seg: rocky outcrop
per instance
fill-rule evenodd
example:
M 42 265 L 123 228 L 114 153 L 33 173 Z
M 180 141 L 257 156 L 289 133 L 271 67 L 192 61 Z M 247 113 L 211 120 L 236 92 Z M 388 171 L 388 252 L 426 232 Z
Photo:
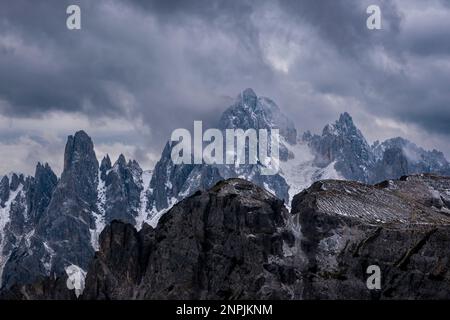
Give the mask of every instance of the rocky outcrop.
M 450 175 L 450 165 L 442 153 L 436 150 L 428 151 L 403 138 L 397 137 L 398 138 L 389 139 L 381 143 L 375 142 L 372 148 L 376 161 L 371 173 L 370 181 L 381 181 L 385 179 L 395 179 L 407 174 L 418 173 L 434 173 L 440 175 Z
M 97 209 L 97 191 L 99 166 L 95 155 L 91 138 L 82 130 L 69 138 L 65 149 L 64 170 L 56 187 L 54 186 L 55 178 L 48 169 L 37 167 L 37 182 L 42 186 L 36 190 L 42 197 L 34 197 L 37 204 L 36 213 L 30 215 L 36 222 L 31 231 L 23 241 L 11 253 L 3 271 L 3 281 L 2 286 L 7 289 L 16 284 L 34 283 L 38 279 L 55 274 L 59 275 L 64 273 L 64 268 L 70 264 L 74 264 L 86 269 L 94 254 L 94 250 L 91 244 L 91 234 L 90 230 L 95 228 L 95 222 L 93 214 Z M 51 194 L 51 198 L 47 207 L 45 205 Z M 46 187 L 50 187 L 48 191 L 44 191 Z
M 450 175 L 450 165 L 440 151 L 427 151 L 402 138 L 395 138 L 369 145 L 349 114 L 344 112 L 334 124 L 327 125 L 320 136 L 306 132 L 298 141 L 296 128 L 271 99 L 257 96 L 253 90 L 247 88 L 238 96 L 233 104 L 221 115 L 218 127 L 222 132 L 227 129 L 279 129 L 281 137 L 280 150 L 280 170 L 277 174 L 265 176 L 261 172 L 262 164 L 250 165 L 183 164 L 175 165 L 171 159 L 172 143 L 167 144 L 153 172 L 142 170 L 136 161 L 128 161 L 121 155 L 114 165 L 108 155 L 98 164 L 91 139 L 83 130 L 68 138 L 64 160 L 64 170 L 59 180 L 48 165 L 37 164 L 34 177 L 13 173 L 0 178 L 0 288 L 7 290 L 16 285 L 34 285 L 37 280 L 50 276 L 58 278 L 64 275 L 65 268 L 72 265 L 84 273 L 99 247 L 99 236 L 104 227 L 116 220 L 131 224 L 139 230 L 145 222 L 155 227 L 160 219 L 174 204 L 200 191 L 204 193 L 219 182 L 231 178 L 243 178 L 263 188 L 295 210 L 291 200 L 295 195 L 319 180 L 330 179 L 354 180 L 366 183 L 373 183 L 414 173 L 436 173 L 443 176 Z M 368 194 L 379 194 L 378 189 L 358 184 L 348 184 L 345 193 L 335 184 L 328 183 L 346 201 L 343 205 L 333 198 L 333 204 L 342 212 L 355 205 L 362 212 L 366 205 L 346 196 L 350 187 L 359 190 L 366 190 Z M 292 264 L 297 273 L 304 273 L 301 262 L 308 258 L 306 254 L 298 253 L 302 246 L 297 244 L 294 251 L 289 245 L 282 248 L 297 252 L 281 259 L 286 267 L 294 257 L 302 261 Z M 433 204 L 426 213 L 431 214 L 437 210 L 441 216 L 447 214 L 448 202 L 445 192 L 436 191 L 443 196 L 429 200 Z M 387 220 L 398 215 L 398 207 L 386 208 L 382 200 L 379 204 L 373 198 L 375 211 L 386 212 Z M 283 296 L 288 289 L 290 297 L 302 297 L 296 285 L 283 283 L 284 291 L 271 294 Z M 291 233 L 298 243 L 297 231 L 290 230 L 299 215 L 295 214 L 284 222 L 285 235 Z M 321 192 L 315 183 L 307 192 Z M 385 201 L 404 203 L 404 200 L 393 197 Z M 410 202 L 411 208 L 418 208 L 413 196 Z M 147 271 L 139 270 L 139 278 Z M 371 222 L 367 228 L 379 224 Z M 300 223 L 296 221 L 295 228 L 300 228 Z M 390 195 L 399 191 L 389 190 Z M 321 208 L 312 208 L 318 213 Z M 426 222 L 427 225 L 441 222 Z M 413 221 L 414 226 L 422 224 Z M 386 226 L 381 218 L 381 226 Z M 307 280 L 299 278 L 295 282 Z M 279 266 L 270 269 L 279 270 Z M 308 193 L 301 194 L 307 198 Z
M 411 142 L 399 137 L 387 140 L 381 143 L 377 141 L 370 147 L 360 130 L 356 127 L 351 116 L 347 113 L 343 113 L 335 123 L 326 125 L 321 135 L 312 135 L 309 131 L 303 134 L 302 139 L 309 145 L 315 156 L 314 164 L 321 167 L 332 165 L 344 179 L 357 181 L 365 183 L 376 183 L 388 179 L 397 179 L 404 175 L 423 173 L 432 173 L 440 175 L 450 175 L 450 165 L 442 153 L 436 150 L 427 151 Z
M 406 177 L 395 181 L 387 181 L 379 185 L 371 186 L 353 182 L 335 181 L 318 182 L 294 198 L 292 213 L 301 225 L 302 235 L 301 246 L 307 262 L 303 271 L 302 298 L 309 299 L 449 299 L 450 289 L 447 284 L 450 277 L 449 271 L 450 217 L 449 212 L 450 178 L 423 175 Z M 381 273 L 381 290 L 368 290 L 365 279 L 369 276 L 366 272 L 369 265 L 379 266 Z
M 29 191 L 30 193 L 28 203 L 30 223 L 35 226 L 40 220 L 50 203 L 51 198 L 56 187 L 58 181 L 57 177 L 48 164 L 43 165 L 38 162 L 35 172 L 34 179 L 30 186 Z
M 346 178 L 350 180 L 355 180 L 365 182 L 369 182 L 369 169 L 373 164 L 374 159 L 369 145 L 360 131 L 354 124 L 351 116 L 347 113 L 343 113 L 335 123 L 326 125 L 321 136 L 307 134 L 303 136 L 308 142 L 314 152 L 316 157 L 315 162 L 318 165 L 324 167 L 334 162 L 334 168 Z
M 121 154 L 112 168 L 102 171 L 109 167 L 102 162 L 101 175 L 101 180 L 104 172 L 105 199 L 104 208 L 105 214 L 104 216 L 106 224 L 116 219 L 133 224 L 134 226 L 136 217 L 140 208 L 140 198 L 143 187 L 141 177 L 143 172 L 139 165 L 136 161 L 130 161 L 127 163 L 124 156 Z
M 67 276 L 63 275 L 58 277 L 45 277 L 32 283 L 24 284 L 14 284 L 7 290 L 0 291 L 0 300 L 76 300 L 77 298 L 74 291 L 67 288 Z
M 198 190 L 207 190 L 221 180 L 238 177 L 246 179 L 272 192 L 279 198 L 289 202 L 288 185 L 285 180 L 279 173 L 272 175 L 263 175 L 261 172 L 262 164 L 244 164 L 239 166 L 222 164 L 205 164 L 197 165 L 187 164 L 175 165 L 171 159 L 171 153 L 174 143 L 167 143 L 161 156 L 155 168 L 151 183 L 148 205 L 148 210 L 156 212 L 170 208 L 173 204 Z M 279 147 L 279 156 L 282 161 L 288 160 L 291 155 L 288 150 L 286 144 L 297 144 L 297 132 L 292 121 L 282 113 L 278 106 L 270 99 L 263 97 L 258 97 L 252 89 L 247 89 L 238 95 L 234 104 L 225 110 L 219 120 L 218 129 L 222 131 L 225 138 L 225 129 L 257 130 L 262 129 L 278 129 L 282 140 Z
M 318 182 L 294 198 L 292 213 L 288 213 L 281 202 L 260 188 L 244 180 L 234 179 L 219 183 L 207 192 L 198 192 L 173 207 L 161 220 L 155 229 L 145 226 L 139 233 L 130 225 L 115 221 L 101 234 L 101 247 L 89 269 L 86 281 L 85 299 L 368 299 L 437 299 L 450 297 L 449 279 L 450 209 L 450 179 L 433 176 L 412 176 L 372 186 L 353 182 L 328 180 Z M 370 290 L 366 285 L 367 269 L 372 264 L 381 269 L 381 290 Z
M 146 226 L 138 234 L 132 226 L 115 221 L 101 234 L 101 248 L 89 270 L 86 281 L 85 299 L 231 299 L 290 298 L 291 294 L 283 285 L 293 280 L 292 268 L 284 266 L 281 260 L 283 256 L 283 242 L 285 237 L 290 240 L 291 236 L 282 231 L 287 212 L 282 202 L 260 188 L 246 181 L 238 179 L 232 179 L 225 182 L 220 182 L 208 192 L 198 192 L 173 207 L 160 221 L 156 229 Z
M 30 238 L 34 233 L 34 229 L 49 204 L 53 192 L 57 184 L 57 180 L 56 176 L 47 164 L 43 165 L 38 162 L 34 177 L 25 177 L 22 175 L 14 173 L 2 179 L 1 187 L 6 197 L 4 202 L 0 206 L 0 284 L 8 283 L 8 280 L 2 281 L 4 279 L 17 279 L 15 275 L 10 274 L 10 272 L 16 273 L 16 270 L 11 271 L 8 261 L 20 247 L 24 248 L 28 248 L 30 244 Z
M 92 140 L 85 132 L 79 131 L 73 136 L 68 137 L 64 158 L 64 169 L 59 180 L 48 165 L 37 164 L 34 178 L 13 173 L 3 177 L 0 182 L 0 288 L 7 290 L 13 287 L 33 285 L 40 279 L 50 276 L 60 277 L 67 266 L 74 265 L 86 271 L 98 245 L 98 237 L 105 225 L 116 219 L 135 225 L 145 219 L 143 207 L 144 191 L 148 189 L 148 172 L 144 173 L 136 161 L 127 161 L 122 154 L 113 166 L 108 155 L 102 160 L 100 167 L 96 157 Z

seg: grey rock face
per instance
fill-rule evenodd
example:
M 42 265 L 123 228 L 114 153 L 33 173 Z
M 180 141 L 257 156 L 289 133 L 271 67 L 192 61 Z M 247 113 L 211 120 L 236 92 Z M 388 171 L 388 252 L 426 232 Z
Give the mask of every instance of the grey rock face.
M 141 178 L 142 174 L 142 170 L 136 161 L 130 161 L 127 163 L 124 156 L 121 155 L 112 168 L 106 170 L 105 179 L 106 194 L 105 205 L 105 221 L 108 223 L 115 219 L 134 224 L 140 207 L 140 195 L 143 188 Z M 108 168 L 107 163 L 101 170 Z
M 29 198 L 28 206 L 29 210 L 29 216 L 32 225 L 36 225 L 40 220 L 45 211 L 49 204 L 54 190 L 56 186 L 58 181 L 57 177 L 52 170 L 48 164 L 43 165 L 38 163 L 35 171 L 35 175 L 30 187 L 29 192 L 30 193 Z
M 5 202 L 8 200 L 10 192 L 9 181 L 8 177 L 4 175 L 0 181 L 0 206 L 4 207 L 5 206 Z
M 238 177 L 246 179 L 267 190 L 287 203 L 289 198 L 318 179 L 337 178 L 373 183 L 414 173 L 430 172 L 450 176 L 450 166 L 442 153 L 436 150 L 427 151 L 402 138 L 394 138 L 370 146 L 346 112 L 333 124 L 325 127 L 321 136 L 305 132 L 298 144 L 296 129 L 290 120 L 282 114 L 276 104 L 268 98 L 259 97 L 250 89 L 246 89 L 222 115 L 219 122 L 219 129 L 279 129 L 282 137 L 280 155 L 283 165 L 280 174 L 265 176 L 261 174 L 261 165 L 243 165 L 238 167 L 223 165 L 174 165 L 170 158 L 173 145 L 167 144 L 153 173 L 143 172 L 136 161 L 127 161 L 122 155 L 113 165 L 108 155 L 98 164 L 90 137 L 82 131 L 68 138 L 64 160 L 64 171 L 59 181 L 48 165 L 37 164 L 34 178 L 16 174 L 10 174 L 0 179 L 0 276 L 2 287 L 11 289 L 13 285 L 32 284 L 31 291 L 37 280 L 50 275 L 60 278 L 68 264 L 74 264 L 86 270 L 99 246 L 98 237 L 103 228 L 116 219 L 140 228 L 144 221 L 156 225 L 160 216 L 176 203 L 201 191 L 208 190 L 220 181 Z M 398 218 L 399 207 L 384 207 L 384 202 L 398 202 L 407 206 L 403 200 L 393 196 L 390 187 L 376 188 L 350 184 L 343 185 L 327 183 L 347 202 L 341 203 L 333 199 L 335 213 L 348 212 L 349 207 L 364 211 L 366 207 L 380 215 L 379 221 L 362 223 L 362 229 L 372 230 L 372 224 L 401 223 L 408 220 Z M 295 214 L 283 222 L 283 255 L 290 251 L 290 256 L 281 259 L 283 265 L 269 266 L 270 272 L 284 274 L 286 265 L 297 273 L 309 272 L 309 256 L 300 252 L 298 232 L 300 215 Z M 257 293 L 246 288 L 253 295 L 299 297 L 313 295 L 306 290 L 308 281 L 298 288 L 298 283 L 307 280 L 290 278 L 289 284 L 282 282 L 284 289 Z M 426 213 L 432 215 L 436 209 L 444 216 L 448 213 L 448 193 L 440 189 L 432 192 L 440 195 L 428 199 Z M 379 203 L 377 198 L 365 198 L 365 203 L 356 201 L 354 197 L 347 197 L 352 187 L 362 193 L 379 195 L 380 188 L 390 196 Z M 137 247 L 149 249 L 144 242 L 152 238 L 149 226 L 143 228 L 148 231 L 137 234 Z M 128 290 L 137 279 L 142 280 L 147 271 L 139 267 L 127 285 Z M 304 197 L 323 191 L 315 184 Z M 218 295 L 198 291 L 183 294 L 195 294 L 199 297 Z M 416 210 L 417 204 L 413 197 L 407 210 Z M 445 225 L 445 221 L 427 221 L 421 223 Z M 423 232 L 415 231 L 411 238 L 422 236 Z M 394 186 L 412 185 L 393 181 Z M 401 236 L 390 234 L 385 240 Z M 122 296 L 121 289 L 112 296 Z M 417 184 L 409 192 L 414 195 Z M 316 212 L 322 211 L 311 204 Z M 229 293 L 220 293 L 225 298 Z M 149 296 L 141 292 L 140 297 Z M 134 238 L 134 232 L 127 235 Z M 361 213 L 353 219 L 365 215 Z M 130 251 L 135 252 L 134 244 Z
M 45 204 L 45 198 L 51 194 L 51 198 L 46 208 L 38 209 L 33 218 L 38 220 L 32 231 L 11 254 L 4 268 L 3 277 L 3 286 L 7 288 L 17 283 L 31 283 L 42 277 L 48 276 L 52 274 L 61 274 L 68 265 L 74 264 L 86 269 L 95 252 L 91 245 L 91 236 L 90 229 L 95 228 L 95 222 L 92 213 L 97 211 L 97 193 L 99 165 L 94 153 L 92 140 L 85 132 L 81 131 L 69 137 L 65 152 L 64 169 L 59 182 L 52 193 L 50 189 L 42 199 L 36 198 L 37 203 Z M 44 169 L 37 167 L 37 176 L 43 185 L 53 186 L 54 176 L 42 177 L 39 173 Z M 39 213 L 39 210 L 45 210 L 45 214 Z
M 264 97 L 258 97 L 253 90 L 249 88 L 243 91 L 237 99 L 238 100 L 221 115 L 219 127 L 223 129 L 240 129 L 244 130 L 251 129 L 279 129 L 281 136 L 285 137 L 286 141 L 292 144 L 296 144 L 297 140 L 297 132 L 293 122 L 283 114 L 279 107 L 271 99 Z
M 423 175 L 407 177 L 373 186 L 360 183 L 330 180 L 318 182 L 295 197 L 292 211 L 289 215 L 281 202 L 258 187 L 246 181 L 235 179 L 220 182 L 208 192 L 198 192 L 174 206 L 161 220 L 156 229 L 146 226 L 138 233 L 131 225 L 114 222 L 101 235 L 101 248 L 89 270 L 86 281 L 85 299 L 269 299 L 448 299 L 450 295 L 449 281 L 450 203 L 450 178 Z M 366 285 L 368 265 L 380 266 L 382 278 L 381 290 L 369 290 Z
M 36 282 L 28 284 L 15 284 L 6 291 L 0 291 L 0 300 L 76 300 L 77 298 L 73 290 L 68 290 L 66 282 L 67 280 L 67 276 L 62 276 L 58 277 L 48 277 Z
M 404 175 L 420 173 L 433 173 L 441 175 L 450 175 L 450 165 L 441 152 L 435 150 L 427 151 L 402 138 L 389 139 L 381 143 L 377 142 L 370 146 L 360 131 L 355 125 L 349 113 L 343 113 L 335 123 L 325 126 L 321 136 L 313 135 L 309 132 L 304 133 L 302 139 L 308 143 L 315 155 L 315 165 L 325 167 L 334 162 L 334 167 L 345 179 L 358 181 L 366 183 L 376 183 L 388 179 L 396 179 Z
M 108 156 L 104 158 L 100 167 L 96 158 L 91 138 L 81 130 L 68 138 L 64 160 L 64 170 L 59 181 L 49 166 L 37 164 L 35 176 L 25 178 L 21 175 L 13 174 L 2 179 L 0 184 L 2 199 L 0 217 L 1 255 L 0 272 L 3 288 L 8 290 L 14 287 L 36 284 L 38 280 L 51 275 L 58 277 L 64 276 L 65 268 L 73 264 L 86 270 L 94 254 L 98 236 L 106 224 L 116 219 L 135 224 L 140 210 L 143 190 L 142 170 L 135 161 L 126 162 L 125 158 L 121 155 L 113 167 Z
M 178 197 L 185 185 L 190 174 L 194 167 L 194 165 L 184 164 L 186 165 L 175 165 L 171 158 L 171 152 L 174 145 L 168 142 L 165 146 L 161 158 L 156 164 L 150 184 L 150 190 L 148 204 L 148 209 L 151 210 L 154 208 L 158 211 L 165 209 L 172 205 L 171 199 L 178 199 Z
M 302 250 L 307 258 L 306 267 L 303 272 L 304 279 L 302 293 L 304 299 L 448 299 L 450 290 L 446 283 L 449 278 L 448 246 L 450 239 L 450 223 L 448 203 L 450 179 L 434 176 L 411 176 L 395 181 L 387 181 L 379 185 L 369 186 L 353 182 L 333 181 L 318 182 L 294 199 L 292 213 L 298 217 L 303 237 L 301 241 Z M 369 265 L 376 265 L 380 267 L 382 279 L 380 290 L 368 290 L 366 284 L 367 277 L 366 270 Z
M 291 270 L 276 262 L 284 256 L 282 247 L 284 234 L 278 230 L 283 226 L 283 215 L 287 214 L 282 202 L 264 190 L 246 181 L 238 179 L 232 179 L 225 182 L 220 182 L 208 192 L 198 192 L 174 206 L 171 210 L 162 217 L 156 229 L 146 226 L 138 233 L 130 225 L 114 222 L 101 234 L 101 248 L 89 270 L 86 280 L 85 299 L 123 299 L 127 298 L 150 299 L 224 299 L 288 298 L 290 293 L 282 286 L 292 280 Z
M 397 138 L 389 139 L 381 143 L 376 142 L 372 147 L 374 155 L 377 161 L 374 166 L 372 181 L 381 181 L 385 179 L 393 179 L 398 178 L 404 175 L 416 173 L 433 173 L 441 175 L 450 175 L 450 165 L 442 153 L 436 150 L 427 151 L 411 142 L 398 136 Z
M 106 176 L 108 172 L 112 167 L 111 162 L 109 155 L 107 155 L 102 159 L 100 167 L 101 178 L 104 182 L 106 180 Z
M 373 166 L 374 158 L 370 147 L 359 129 L 356 128 L 351 117 L 347 112 L 340 116 L 339 120 L 332 124 L 325 126 L 321 136 L 316 135 L 312 136 L 308 133 L 302 137 L 308 140 L 309 144 L 314 151 L 316 156 L 315 162 L 320 166 L 324 167 L 335 161 L 335 167 L 346 179 L 367 182 L 369 181 L 369 169 Z
M 8 196 L 1 209 L 1 226 L 0 234 L 1 238 L 0 247 L 0 279 L 17 279 L 21 276 L 16 274 L 16 269 L 11 270 L 8 262 L 10 258 L 15 256 L 15 252 L 22 250 L 20 248 L 28 248 L 30 244 L 30 239 L 34 232 L 35 227 L 49 204 L 51 197 L 57 183 L 57 178 L 49 166 L 38 163 L 34 177 L 25 177 L 22 175 L 12 174 L 10 178 L 6 177 L 2 179 L 4 187 L 9 187 Z M 3 284 L 8 283 L 8 280 L 4 281 L 0 281 Z
M 196 165 L 190 164 L 174 165 L 170 157 L 173 145 L 172 143 L 167 143 L 161 157 L 155 168 L 151 183 L 148 205 L 148 211 L 159 212 L 164 209 L 170 208 L 173 204 L 198 190 L 206 190 L 214 185 L 217 181 L 235 177 L 245 178 L 265 188 L 273 191 L 276 196 L 287 201 L 289 200 L 288 191 L 289 187 L 283 177 L 279 174 L 267 176 L 261 174 L 261 165 L 248 164 L 237 167 L 233 165 Z M 262 97 L 257 97 L 252 89 L 245 89 L 238 97 L 235 103 L 226 110 L 222 115 L 219 122 L 219 129 L 225 132 L 226 129 L 240 129 L 244 130 L 251 129 L 280 129 L 280 134 L 284 139 L 280 146 L 280 157 L 283 161 L 288 159 L 290 155 L 284 143 L 296 144 L 297 138 L 297 132 L 292 122 L 286 117 L 272 100 Z

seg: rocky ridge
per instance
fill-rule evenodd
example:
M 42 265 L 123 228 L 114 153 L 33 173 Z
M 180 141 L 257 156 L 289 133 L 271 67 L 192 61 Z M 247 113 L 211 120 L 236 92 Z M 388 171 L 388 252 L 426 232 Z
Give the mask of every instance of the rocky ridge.
M 0 178 L 0 286 L 6 290 L 17 284 L 33 283 L 49 276 L 64 277 L 68 267 L 73 266 L 87 271 L 96 251 L 100 249 L 99 236 L 105 227 L 116 219 L 141 229 L 146 223 L 156 227 L 159 219 L 176 203 L 201 191 L 208 190 L 220 181 L 236 177 L 248 180 L 284 201 L 289 209 L 293 208 L 294 196 L 320 179 L 338 179 L 374 183 L 412 173 L 433 172 L 444 176 L 450 174 L 450 165 L 440 151 L 427 151 L 402 138 L 394 138 L 381 143 L 377 142 L 370 146 L 349 115 L 344 112 L 335 123 L 326 126 L 321 135 L 313 135 L 308 132 L 298 139 L 295 126 L 273 101 L 264 97 L 258 97 L 252 89 L 246 89 L 238 96 L 234 104 L 223 113 L 219 122 L 221 129 L 279 129 L 282 139 L 280 147 L 281 169 L 278 174 L 271 176 L 260 175 L 261 164 L 240 166 L 214 165 L 173 165 L 170 156 L 172 145 L 167 144 L 153 172 L 142 170 L 137 162 L 120 156 L 114 164 L 108 156 L 98 162 L 92 140 L 85 132 L 81 131 L 68 138 L 65 151 L 64 170 L 59 180 L 47 164 L 38 164 L 34 177 L 13 173 Z M 380 213 L 382 219 L 391 219 L 382 212 L 396 212 L 373 200 L 375 204 L 371 210 Z M 346 198 L 348 202 L 337 206 L 359 205 L 354 198 Z
M 448 299 L 450 292 L 448 285 L 450 263 L 448 259 L 450 235 L 450 179 L 431 175 L 417 175 L 373 185 L 333 180 L 320 181 L 295 197 L 290 214 L 278 199 L 252 183 L 237 178 L 221 182 L 208 191 L 198 192 L 177 204 L 163 216 L 156 229 L 146 226 L 139 231 L 129 224 L 113 221 L 101 235 L 101 246 L 89 268 L 83 299 L 376 299 Z M 369 290 L 366 285 L 368 265 L 378 265 L 382 273 L 381 290 Z

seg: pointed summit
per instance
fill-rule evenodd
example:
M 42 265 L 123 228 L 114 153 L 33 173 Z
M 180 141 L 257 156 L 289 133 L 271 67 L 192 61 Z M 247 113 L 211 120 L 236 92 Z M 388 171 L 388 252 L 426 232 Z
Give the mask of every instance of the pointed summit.
M 122 154 L 120 154 L 115 164 L 114 163 L 114 167 L 117 166 L 122 167 L 122 168 L 126 166 L 127 164 L 125 156 Z
M 338 136 L 342 135 L 347 136 L 355 136 L 359 139 L 365 140 L 363 136 L 359 130 L 355 125 L 352 118 L 349 113 L 345 112 L 340 115 L 338 120 L 336 120 L 334 124 L 328 124 L 324 127 L 323 131 L 323 135 L 331 135 Z
M 79 195 L 81 193 L 87 198 L 92 199 L 96 199 L 96 185 L 99 167 L 99 164 L 94 150 L 94 146 L 91 138 L 83 131 L 77 131 L 74 136 L 69 136 L 65 149 L 64 162 L 64 169 L 61 176 L 61 181 L 68 184 L 77 191 Z
M 338 121 L 336 121 L 336 126 L 344 130 L 345 131 L 359 131 L 356 127 L 354 123 L 352 118 L 349 113 L 345 112 L 341 114 Z
M 9 183 L 9 179 L 7 175 L 5 175 L 0 181 L 0 208 L 2 208 L 5 201 L 6 202 L 8 200 L 10 192 Z
M 240 129 L 244 130 L 251 129 L 279 129 L 280 134 L 291 144 L 295 144 L 297 139 L 297 134 L 294 123 L 285 115 L 282 112 L 275 102 L 268 98 L 259 96 L 258 98 L 252 88 L 247 88 L 239 94 L 237 101 L 223 112 L 219 122 L 219 127 L 222 129 Z
M 102 159 L 101 164 L 100 168 L 102 170 L 100 171 L 107 170 L 111 169 L 111 161 L 109 156 L 108 154 Z
M 308 142 L 315 153 L 315 162 L 320 166 L 324 167 L 334 163 L 334 168 L 348 179 L 365 182 L 369 182 L 369 173 L 367 168 L 371 167 L 373 163 L 373 155 L 371 149 L 363 135 L 353 122 L 352 117 L 345 111 L 335 123 L 326 125 L 323 130 L 322 136 L 316 136 Z
M 94 150 L 94 146 L 91 138 L 83 131 L 77 131 L 74 136 L 69 136 L 68 139 L 65 150 L 64 163 L 64 171 L 71 170 L 75 166 L 83 162 L 97 162 L 97 167 L 98 164 Z
M 32 190 L 34 191 L 30 195 L 30 199 L 29 201 L 31 205 L 30 216 L 36 224 L 38 222 L 44 213 L 50 202 L 53 192 L 57 185 L 58 179 L 47 162 L 44 166 L 39 162 L 36 167 Z
M 246 88 L 241 94 L 241 100 L 243 104 L 249 107 L 253 108 L 256 106 L 257 102 L 257 97 L 255 92 L 250 88 Z
M 23 175 L 18 176 L 16 173 L 13 173 L 11 177 L 10 186 L 11 191 L 16 191 L 20 184 L 24 182 Z
M 338 122 L 343 123 L 353 123 L 353 120 L 349 113 L 345 112 L 341 114 L 340 115 Z
M 35 174 L 34 176 L 36 180 L 39 180 L 41 177 L 46 176 L 50 177 L 51 180 L 55 182 L 53 183 L 56 184 L 57 178 L 55 174 L 47 162 L 44 165 L 40 162 L 38 162 L 37 166 L 36 164 Z

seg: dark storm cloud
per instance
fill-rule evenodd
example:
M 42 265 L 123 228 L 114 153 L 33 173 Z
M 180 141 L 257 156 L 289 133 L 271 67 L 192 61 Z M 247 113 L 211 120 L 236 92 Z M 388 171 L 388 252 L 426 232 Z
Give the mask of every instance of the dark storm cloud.
M 49 112 L 62 112 L 85 116 L 92 120 L 107 118 L 121 120 L 131 127 L 125 131 L 115 131 L 111 126 L 96 137 L 100 143 L 133 143 L 135 157 L 142 159 L 149 156 L 145 150 L 158 153 L 171 131 L 178 127 L 191 128 L 193 120 L 202 119 L 214 124 L 221 111 L 229 105 L 239 91 L 252 86 L 258 94 L 270 96 L 294 119 L 300 129 L 318 129 L 344 111 L 354 113 L 363 130 L 371 125 L 369 118 L 377 116 L 420 127 L 426 132 L 450 136 L 450 93 L 447 87 L 450 80 L 450 8 L 446 1 L 363 0 L 341 1 L 332 0 L 310 1 L 287 0 L 269 1 L 223 1 L 211 0 L 143 1 L 135 0 L 65 1 L 57 0 L 32 2 L 19 0 L 0 3 L 0 116 L 11 118 L 39 118 L 44 122 Z M 82 11 L 82 31 L 68 31 L 65 25 L 66 9 L 69 4 L 79 4 Z M 381 7 L 383 31 L 371 31 L 366 28 L 366 8 L 371 3 Z
M 3 109 L 5 113 L 23 116 L 40 115 L 47 110 L 84 111 L 94 113 L 99 112 L 98 106 L 110 106 L 100 111 L 110 112 L 120 108 L 108 96 L 103 93 L 102 81 L 107 81 L 123 75 L 118 68 L 113 65 L 98 64 L 99 60 L 108 61 L 100 52 L 102 46 L 94 46 L 89 35 L 85 38 L 79 33 L 71 32 L 65 28 L 66 8 L 72 1 L 53 1 L 32 2 L 24 1 L 2 2 L 0 13 L 0 35 L 2 39 L 0 46 L 1 57 L 0 68 L 0 81 L 1 85 L 0 98 L 6 100 Z M 96 12 L 91 2 L 83 2 L 82 6 L 87 14 L 83 22 L 89 27 L 89 12 Z
M 449 66 L 450 52 L 450 11 L 441 10 L 439 3 L 430 3 L 426 4 L 412 1 L 361 1 L 355 2 L 326 0 L 324 1 L 280 1 L 287 11 L 299 20 L 306 21 L 317 29 L 319 34 L 339 52 L 340 56 L 330 63 L 335 64 L 345 63 L 347 70 L 331 74 L 331 79 L 324 74 L 317 78 L 313 75 L 317 89 L 322 92 L 357 97 L 363 102 L 368 110 L 375 115 L 386 115 L 395 119 L 416 124 L 432 132 L 450 134 L 450 94 L 446 88 L 450 80 Z M 364 27 L 366 19 L 365 10 L 369 4 L 378 4 L 382 11 L 383 31 L 373 32 Z M 395 70 L 389 70 L 389 63 L 398 64 Z M 381 59 L 381 65 L 375 64 L 372 58 Z M 367 95 L 367 91 L 373 91 L 376 95 Z M 347 64 L 349 59 L 353 60 L 351 64 Z M 404 21 L 405 17 L 410 15 L 409 19 Z M 448 6 L 448 1 L 441 2 Z M 412 10 L 417 12 L 412 17 Z
M 376 0 L 348 1 L 336 1 L 332 0 L 312 1 L 280 0 L 282 7 L 301 23 L 306 22 L 312 25 L 318 29 L 321 36 L 333 45 L 339 51 L 346 55 L 352 55 L 353 58 L 361 56 L 361 51 L 366 51 L 368 47 L 381 42 L 385 45 L 389 44 L 393 34 L 398 33 L 400 18 L 396 8 L 392 1 Z M 367 17 L 366 10 L 368 6 L 373 4 L 378 5 L 383 13 L 383 20 L 384 28 L 389 30 L 391 34 L 387 37 L 383 34 L 374 32 L 366 28 L 366 21 Z

